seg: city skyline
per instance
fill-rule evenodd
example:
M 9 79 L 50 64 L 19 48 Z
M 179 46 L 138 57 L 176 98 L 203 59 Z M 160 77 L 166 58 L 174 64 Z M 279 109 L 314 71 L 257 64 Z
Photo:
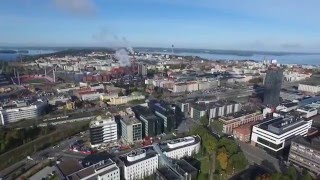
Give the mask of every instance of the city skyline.
M 39 0 L 14 0 L 2 2 L 0 9 L 0 45 L 33 46 L 96 46 L 107 47 L 131 45 L 137 47 L 170 47 L 172 43 L 179 48 L 227 49 L 301 52 L 318 52 L 320 32 L 320 26 L 317 22 L 317 18 L 320 14 L 316 8 L 320 3 L 314 0 L 306 2 L 296 1 L 262 1 L 258 2 L 247 0 L 236 3 L 232 1 L 219 2 L 215 1 L 201 0 L 196 2 L 188 0 L 184 1 L 154 0 L 149 1 L 143 0 L 130 1 L 126 0 L 115 1 L 107 0 L 52 0 L 43 2 Z

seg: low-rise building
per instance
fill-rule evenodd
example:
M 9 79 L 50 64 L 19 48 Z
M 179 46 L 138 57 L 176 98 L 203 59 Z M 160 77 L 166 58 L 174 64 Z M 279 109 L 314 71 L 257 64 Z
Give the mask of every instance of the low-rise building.
M 0 125 L 6 125 L 10 123 L 12 123 L 25 119 L 29 119 L 36 118 L 42 115 L 44 112 L 48 104 L 46 101 L 40 99 L 36 101 L 31 103 L 30 103 L 26 101 L 14 101 L 10 104 L 3 105 L 0 109 Z
M 145 99 L 145 96 L 143 95 L 133 94 L 129 96 L 125 96 L 115 97 L 110 98 L 110 102 L 107 103 L 111 105 L 116 105 L 125 104 L 131 101 L 136 100 L 141 100 Z
M 234 138 L 239 140 L 243 142 L 250 142 L 252 130 L 253 125 L 257 124 L 257 122 L 253 122 L 243 125 L 240 126 L 236 128 L 234 128 L 232 134 Z
M 296 109 L 297 109 L 298 105 L 298 103 L 296 102 L 284 102 L 286 103 L 282 103 L 278 106 L 276 108 L 277 111 L 287 112 L 292 111 Z
M 196 136 L 189 136 L 185 137 L 171 140 L 169 142 L 162 144 L 159 145 L 161 150 L 163 153 L 165 155 L 170 158 L 175 159 L 180 159 L 184 157 L 189 157 L 193 155 L 198 153 L 200 149 L 200 137 Z
M 320 92 L 320 85 L 313 85 L 303 84 L 299 84 L 298 89 L 300 91 L 312 93 L 316 93 L 315 94 Z
M 316 137 L 305 137 L 299 136 L 292 141 L 290 149 L 288 161 L 293 164 L 302 168 L 306 169 L 317 176 L 320 175 L 320 136 Z
M 315 108 L 307 106 L 303 106 L 301 107 L 300 107 L 296 110 L 299 112 L 304 113 L 304 117 L 307 118 L 313 117 L 314 116 L 318 114 L 318 110 Z
M 151 175 L 155 173 L 158 168 L 158 154 L 154 151 L 152 147 L 146 147 L 148 148 L 143 148 L 134 150 L 127 154 L 123 155 L 119 157 L 122 162 L 124 163 L 123 170 L 124 175 L 124 179 L 129 180 L 143 179 L 143 178 Z
M 236 113 L 226 116 L 220 117 L 219 120 L 223 125 L 223 131 L 221 132 L 228 134 L 232 134 L 233 129 L 245 124 L 258 121 L 263 119 L 263 115 L 261 112 L 257 111 L 243 111 L 241 112 Z
M 120 180 L 120 170 L 116 163 L 114 162 L 110 159 L 106 160 L 104 160 L 90 166 L 83 168 L 82 169 L 71 174 L 66 177 L 67 180 L 80 180 L 93 179 L 104 180 L 102 179 L 111 180 Z
M 271 151 L 273 152 L 277 152 L 290 145 L 291 141 L 294 137 L 299 135 L 306 136 L 308 131 L 311 127 L 312 123 L 312 119 L 307 121 L 302 118 L 298 117 L 276 117 L 253 126 L 251 138 L 251 143 Z

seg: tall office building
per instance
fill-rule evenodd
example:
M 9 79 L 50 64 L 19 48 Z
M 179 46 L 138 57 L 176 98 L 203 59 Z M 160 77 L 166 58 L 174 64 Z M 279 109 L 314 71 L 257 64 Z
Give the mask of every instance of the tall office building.
M 283 77 L 283 70 L 280 68 L 273 65 L 268 68 L 264 82 L 264 89 L 265 87 L 264 93 L 264 97 L 263 101 L 264 105 L 271 107 L 275 107 L 279 105 L 280 101 L 280 93 Z
M 149 108 L 141 106 L 136 106 L 132 108 L 137 118 L 141 121 L 142 125 L 142 136 L 143 138 L 149 136 L 155 136 L 162 133 L 163 131 L 163 123 L 160 118 L 156 117 Z
M 138 74 L 144 76 L 148 75 L 147 74 L 147 65 L 142 63 L 139 63 L 138 66 Z
M 162 119 L 164 128 L 163 126 L 165 132 L 169 132 L 173 130 L 173 129 L 177 127 L 177 118 L 175 112 L 175 107 L 172 106 L 163 101 L 151 100 L 150 100 L 148 104 L 149 108 L 154 112 L 156 116 Z
M 121 137 L 122 139 L 129 143 L 134 143 L 134 142 L 142 139 L 142 124 L 136 117 L 127 115 L 128 116 L 123 116 L 120 121 L 121 123 L 122 134 Z
M 109 143 L 117 140 L 117 125 L 113 116 L 109 113 L 104 116 L 98 116 L 96 119 L 96 120 L 91 121 L 89 126 L 90 128 L 90 135 L 91 145 L 92 147 L 96 147 L 104 143 Z

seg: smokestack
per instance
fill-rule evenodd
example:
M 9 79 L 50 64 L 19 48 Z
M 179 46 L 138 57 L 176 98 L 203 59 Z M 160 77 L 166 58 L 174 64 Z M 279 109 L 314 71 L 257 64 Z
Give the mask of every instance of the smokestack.
M 18 85 L 20 85 L 20 79 L 19 72 L 17 72 Z

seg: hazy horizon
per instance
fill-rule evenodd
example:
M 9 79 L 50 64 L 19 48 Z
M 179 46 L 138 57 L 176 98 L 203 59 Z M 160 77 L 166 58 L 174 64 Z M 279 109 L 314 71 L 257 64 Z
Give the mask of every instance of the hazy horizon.
M 320 26 L 318 18 L 320 13 L 317 8 L 320 2 L 315 0 L 305 2 L 297 0 L 286 0 L 282 1 L 270 0 L 252 1 L 254 0 L 233 1 L 201 0 L 197 1 L 189 0 L 97 0 L 50 0 L 46 1 L 32 0 L 5 0 L 0 7 L 0 46 L 16 45 L 23 46 L 44 46 L 67 47 L 80 46 L 84 47 L 91 46 L 125 46 L 129 44 L 134 47 L 157 47 L 170 48 L 172 43 L 178 48 L 232 50 L 286 52 L 319 52 L 320 42 Z

